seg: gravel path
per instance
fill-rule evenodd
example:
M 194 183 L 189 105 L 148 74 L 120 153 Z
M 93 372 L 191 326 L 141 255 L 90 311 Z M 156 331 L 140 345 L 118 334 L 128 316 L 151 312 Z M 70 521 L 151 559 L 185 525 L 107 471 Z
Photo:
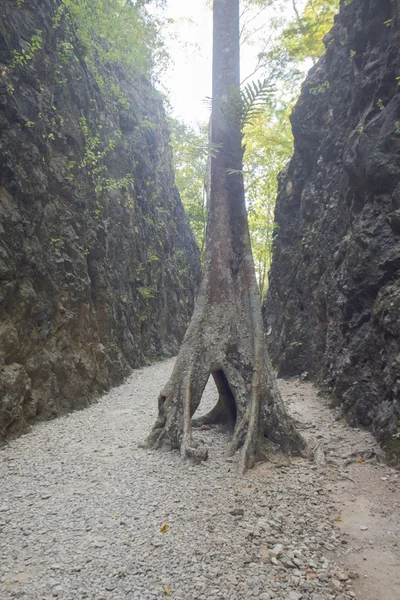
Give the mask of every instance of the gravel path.
M 262 464 L 240 480 L 236 474 L 235 459 L 225 460 L 224 451 L 228 437 L 214 429 L 197 433 L 210 448 L 209 462 L 192 468 L 181 463 L 178 453 L 163 453 L 139 449 L 138 442 L 145 438 L 156 417 L 156 399 L 173 366 L 172 360 L 134 372 L 128 381 L 88 409 L 51 422 L 39 424 L 28 434 L 11 442 L 0 453 L 0 600 L 12 598 L 43 599 L 51 598 L 109 600 L 125 599 L 224 600 L 248 599 L 261 600 L 311 600 L 357 598 L 361 600 L 382 600 L 400 598 L 399 553 L 396 545 L 400 532 L 395 500 L 399 498 L 399 480 L 396 472 L 376 462 L 372 439 L 365 432 L 355 432 L 335 420 L 335 415 L 316 395 L 311 385 L 293 381 L 280 384 L 291 411 L 301 422 L 306 435 L 320 445 L 318 463 L 272 455 L 272 462 Z M 375 595 L 383 575 L 377 573 L 371 585 L 366 585 L 375 554 L 362 554 L 372 547 L 367 541 L 371 510 L 375 510 L 375 527 L 386 527 L 371 544 L 394 566 L 383 574 L 391 596 Z M 363 524 L 358 527 L 351 515 L 353 496 L 359 501 L 361 488 L 353 488 L 359 475 L 368 488 L 372 481 L 378 482 Z M 212 385 L 208 386 L 201 409 L 210 408 L 216 396 Z

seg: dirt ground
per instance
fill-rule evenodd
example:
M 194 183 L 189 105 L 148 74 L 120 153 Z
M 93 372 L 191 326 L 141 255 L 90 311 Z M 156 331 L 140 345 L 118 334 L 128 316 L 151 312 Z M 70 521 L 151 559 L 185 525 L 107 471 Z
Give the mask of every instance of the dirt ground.
M 299 422 L 299 426 L 312 445 L 320 445 L 327 464 L 319 466 L 325 476 L 324 489 L 329 500 L 333 500 L 337 508 L 331 515 L 337 526 L 345 535 L 346 543 L 341 551 L 335 553 L 335 558 L 341 562 L 345 571 L 355 572 L 356 577 L 353 581 L 353 587 L 359 600 L 400 600 L 400 473 L 384 464 L 382 452 L 373 436 L 365 430 L 351 428 L 338 419 L 337 412 L 329 407 L 329 400 L 318 395 L 312 384 L 295 380 L 280 380 L 279 385 L 290 412 Z
M 195 466 L 182 462 L 179 452 L 161 452 L 139 448 L 157 417 L 157 395 L 169 377 L 174 363 L 173 359 L 134 372 L 124 384 L 108 393 L 96 405 L 53 421 L 37 424 L 28 434 L 7 443 L 0 452 L 0 600 L 62 600 L 219 600 L 400 600 L 400 474 L 382 463 L 380 450 L 369 432 L 348 428 L 309 383 L 296 380 L 278 382 L 287 406 L 314 451 L 314 460 L 297 457 L 286 457 L 271 447 L 269 461 L 259 464 L 242 478 L 237 471 L 238 455 L 227 459 L 225 451 L 231 437 L 214 426 L 194 433 L 209 449 L 209 461 Z M 201 411 L 208 411 L 216 401 L 216 389 L 210 381 L 202 400 Z

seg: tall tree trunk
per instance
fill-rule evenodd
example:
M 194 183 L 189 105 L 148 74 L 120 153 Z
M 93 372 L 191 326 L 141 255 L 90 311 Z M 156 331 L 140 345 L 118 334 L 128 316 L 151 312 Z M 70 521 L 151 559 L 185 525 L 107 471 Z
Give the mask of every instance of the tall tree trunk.
M 214 0 L 213 96 L 212 111 L 211 140 L 214 151 L 211 161 L 211 184 L 204 270 L 204 275 L 195 310 L 179 353 L 170 379 L 159 397 L 159 415 L 146 443 L 150 447 L 180 448 L 183 457 L 201 460 L 208 456 L 203 446 L 195 447 L 191 431 L 192 425 L 211 423 L 224 423 L 232 427 L 233 433 L 228 451 L 230 455 L 242 446 L 241 470 L 252 466 L 265 447 L 265 437 L 280 445 L 285 452 L 301 452 L 306 446 L 285 412 L 266 350 L 262 317 L 249 234 L 242 171 L 242 156 L 240 81 L 239 0 Z M 219 396 L 215 407 L 208 415 L 192 423 L 192 417 L 197 409 L 210 374 L 214 377 Z

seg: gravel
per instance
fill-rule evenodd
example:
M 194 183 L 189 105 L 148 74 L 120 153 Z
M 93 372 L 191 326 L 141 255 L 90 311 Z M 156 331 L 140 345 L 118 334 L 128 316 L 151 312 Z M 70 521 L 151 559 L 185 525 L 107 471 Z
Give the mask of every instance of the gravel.
M 324 474 L 314 463 L 300 459 L 288 460 L 277 454 L 239 480 L 236 470 L 236 459 L 226 461 L 223 453 L 229 437 L 214 428 L 196 433 L 209 446 L 209 461 L 198 466 L 183 465 L 177 452 L 162 453 L 139 448 L 138 443 L 145 438 L 156 417 L 157 397 L 173 366 L 172 359 L 135 372 L 124 385 L 113 390 L 92 407 L 51 422 L 40 423 L 28 434 L 11 442 L 0 451 L 0 598 L 48 599 L 53 598 L 111 600 L 123 599 L 226 600 L 246 599 L 263 600 L 319 600 L 351 597 L 351 582 L 329 556 L 345 542 L 331 515 L 334 508 L 323 488 Z M 202 409 L 207 410 L 216 398 L 211 383 L 205 393 Z

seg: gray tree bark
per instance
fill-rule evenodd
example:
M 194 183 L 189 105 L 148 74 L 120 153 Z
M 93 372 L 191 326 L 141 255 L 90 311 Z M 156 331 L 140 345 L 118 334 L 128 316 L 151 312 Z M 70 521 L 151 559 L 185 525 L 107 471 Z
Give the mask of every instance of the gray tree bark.
M 192 435 L 192 426 L 215 423 L 221 423 L 231 427 L 233 432 L 228 452 L 230 456 L 241 447 L 241 471 L 251 467 L 258 458 L 263 456 L 267 438 L 280 446 L 286 452 L 303 453 L 305 444 L 284 409 L 266 349 L 263 324 L 249 234 L 242 171 L 243 154 L 241 128 L 239 18 L 239 0 L 214 0 L 213 90 L 211 140 L 214 150 L 211 162 L 211 184 L 203 280 L 194 313 L 176 361 L 172 375 L 159 397 L 159 412 L 157 420 L 147 440 L 147 447 L 179 448 L 183 457 L 198 460 L 208 458 L 204 447 L 195 447 Z M 214 409 L 202 419 L 192 422 L 192 418 L 200 403 L 203 392 L 210 375 L 214 377 L 219 397 Z

